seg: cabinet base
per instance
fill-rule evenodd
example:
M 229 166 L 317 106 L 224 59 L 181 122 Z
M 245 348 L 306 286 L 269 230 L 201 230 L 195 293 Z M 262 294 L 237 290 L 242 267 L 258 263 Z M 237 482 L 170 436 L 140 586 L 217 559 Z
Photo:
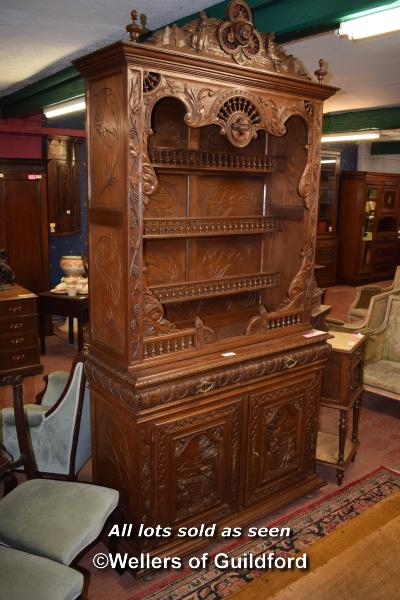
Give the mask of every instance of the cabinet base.
M 290 488 L 284 494 L 280 493 L 264 501 L 237 513 L 233 513 L 228 517 L 216 521 L 218 532 L 224 527 L 247 527 L 262 517 L 266 517 L 271 513 L 289 504 L 295 500 L 318 489 L 327 483 L 314 473 Z M 152 557 L 156 556 L 162 558 L 170 556 L 177 556 L 183 558 L 210 544 L 228 542 L 231 538 L 220 538 L 217 534 L 216 538 L 204 538 L 180 539 L 172 538 L 170 543 L 157 548 L 141 549 L 141 553 L 145 553 Z M 130 540 L 122 538 L 118 540 L 118 551 L 126 552 L 133 556 L 138 556 L 140 553 Z M 154 573 L 154 569 L 129 570 L 132 576 L 138 578 Z M 205 517 L 204 521 L 208 526 L 212 524 Z M 124 516 L 124 522 L 129 523 L 129 517 Z M 136 530 L 140 524 L 136 524 Z

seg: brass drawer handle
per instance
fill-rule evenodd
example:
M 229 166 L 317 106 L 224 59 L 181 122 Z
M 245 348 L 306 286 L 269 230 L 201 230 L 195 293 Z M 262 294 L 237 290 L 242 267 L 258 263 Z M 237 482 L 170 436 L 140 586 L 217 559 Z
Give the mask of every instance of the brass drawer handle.
M 216 383 L 211 381 L 202 381 L 197 387 L 197 392 L 200 393 L 206 393 L 210 391 L 215 387 Z
M 19 353 L 21 354 L 17 354 L 12 356 L 12 360 L 17 361 L 17 362 L 23 360 L 25 358 L 25 354 L 23 353 Z
M 20 322 L 15 324 L 10 324 L 10 329 L 14 330 L 23 328 L 24 324 L 25 323 Z
M 11 312 L 15 313 L 16 312 L 21 312 L 23 308 L 23 306 L 22 305 L 18 305 L 16 306 L 12 306 L 8 308 L 8 311 Z
M 292 356 L 288 356 L 284 358 L 284 364 L 285 368 L 291 369 L 291 368 L 295 367 L 297 363 L 297 359 L 294 359 Z
M 12 344 L 16 345 L 20 344 L 24 342 L 24 337 L 19 337 L 21 338 L 13 338 L 11 341 Z

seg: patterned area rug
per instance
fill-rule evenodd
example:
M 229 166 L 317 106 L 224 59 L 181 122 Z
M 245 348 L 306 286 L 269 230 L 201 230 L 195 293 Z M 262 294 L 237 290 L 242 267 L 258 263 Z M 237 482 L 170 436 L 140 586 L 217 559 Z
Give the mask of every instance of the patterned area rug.
M 220 544 L 213 553 L 226 552 L 231 556 L 239 556 L 245 553 L 256 556 L 272 552 L 276 555 L 285 556 L 306 552 L 308 547 L 353 518 L 363 513 L 384 499 L 400 491 L 400 474 L 392 471 L 385 467 L 381 467 L 369 475 L 310 505 L 306 509 L 287 516 L 273 523 L 266 521 L 265 526 L 279 525 L 291 528 L 292 533 L 291 537 L 277 540 L 265 539 L 243 539 L 235 544 Z M 176 573 L 159 584 L 132 596 L 129 600 L 219 600 L 238 592 L 255 579 L 266 574 L 265 570 L 248 569 L 236 570 L 222 570 L 212 567 L 206 570 L 193 572 L 190 568 Z

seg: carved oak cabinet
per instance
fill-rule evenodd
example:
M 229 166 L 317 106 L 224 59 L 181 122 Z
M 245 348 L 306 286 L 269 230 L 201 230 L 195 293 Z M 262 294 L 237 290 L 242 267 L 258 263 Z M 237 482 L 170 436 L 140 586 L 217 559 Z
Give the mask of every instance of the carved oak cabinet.
M 181 27 L 167 27 L 142 44 L 137 40 L 142 27 L 134 22 L 128 26 L 132 41 L 115 43 L 75 62 L 86 80 L 89 154 L 90 340 L 86 353 L 86 369 L 91 387 L 95 481 L 119 489 L 125 518 L 136 525 L 179 527 L 204 523 L 245 524 L 320 486 L 321 482 L 314 472 L 321 378 L 328 351 L 325 334 L 309 335 L 316 233 L 322 104 L 336 89 L 311 81 L 298 61 L 276 45 L 273 36 L 256 32 L 249 7 L 241 0 L 230 2 L 224 22 L 201 13 L 197 21 Z M 134 538 L 119 541 L 131 551 L 164 555 L 188 552 L 208 541 L 196 538 Z

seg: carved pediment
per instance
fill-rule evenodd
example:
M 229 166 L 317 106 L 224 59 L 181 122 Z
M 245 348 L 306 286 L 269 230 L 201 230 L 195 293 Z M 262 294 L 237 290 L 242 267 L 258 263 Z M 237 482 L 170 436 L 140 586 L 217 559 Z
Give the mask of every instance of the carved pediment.
M 227 5 L 225 19 L 208 18 L 205 12 L 201 12 L 197 19 L 180 27 L 176 25 L 168 26 L 155 32 L 151 38 L 144 43 L 148 45 L 153 45 L 157 47 L 177 50 L 184 53 L 224 60 L 242 65 L 247 65 L 269 71 L 287 74 L 309 80 L 309 76 L 301 62 L 296 58 L 286 53 L 284 49 L 275 42 L 274 34 L 259 32 L 254 27 L 251 9 L 244 0 L 233 0 Z

